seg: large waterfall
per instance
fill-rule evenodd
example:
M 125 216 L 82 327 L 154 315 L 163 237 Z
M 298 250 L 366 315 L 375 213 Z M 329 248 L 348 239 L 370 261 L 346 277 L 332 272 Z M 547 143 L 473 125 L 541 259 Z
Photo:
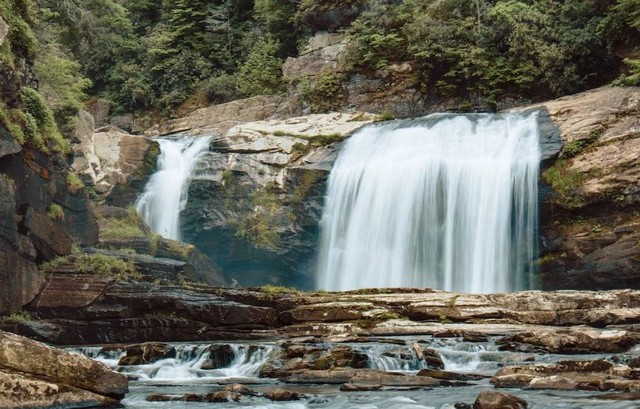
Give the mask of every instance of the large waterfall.
M 211 138 L 210 136 L 183 136 L 176 138 L 168 138 L 158 139 L 161 151 L 158 161 L 158 169 L 151 177 L 145 188 L 144 192 L 137 200 L 135 206 L 138 213 L 149 225 L 153 231 L 167 238 L 181 240 L 179 216 L 186 204 L 189 180 L 195 167 L 199 160 L 208 150 Z
M 482 293 L 511 291 L 530 287 L 537 240 L 537 189 L 540 155 L 536 115 L 461 115 L 435 114 L 419 120 L 365 127 L 346 142 L 330 174 L 325 207 L 321 223 L 321 241 L 317 287 L 328 290 L 344 290 L 373 287 L 427 287 L 462 292 Z

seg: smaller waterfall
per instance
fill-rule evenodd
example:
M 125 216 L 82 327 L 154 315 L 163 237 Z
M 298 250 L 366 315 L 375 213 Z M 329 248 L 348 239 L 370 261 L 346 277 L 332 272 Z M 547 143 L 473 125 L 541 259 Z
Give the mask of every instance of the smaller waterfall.
M 158 170 L 152 175 L 145 188 L 144 192 L 136 201 L 135 206 L 137 211 L 154 232 L 172 240 L 181 240 L 180 221 L 180 213 L 186 206 L 189 183 L 190 178 L 197 163 L 207 151 L 212 137 L 208 136 L 184 136 L 179 138 L 168 138 L 158 139 L 160 146 L 161 153 L 158 159 Z
M 196 345 L 178 344 L 176 348 L 176 357 L 163 359 L 150 364 L 146 364 L 126 366 L 118 366 L 118 360 L 125 354 L 122 349 L 105 350 L 100 347 L 86 347 L 74 349 L 69 349 L 69 351 L 81 354 L 102 362 L 114 370 L 124 373 L 139 381 L 162 382 L 168 381 L 175 382 L 181 382 L 198 380 L 202 381 L 232 378 L 254 378 L 259 376 L 260 369 L 271 357 L 275 349 L 274 345 L 252 345 L 230 344 L 234 357 L 227 367 L 214 369 L 203 369 L 205 363 L 210 360 L 211 344 L 200 344 Z

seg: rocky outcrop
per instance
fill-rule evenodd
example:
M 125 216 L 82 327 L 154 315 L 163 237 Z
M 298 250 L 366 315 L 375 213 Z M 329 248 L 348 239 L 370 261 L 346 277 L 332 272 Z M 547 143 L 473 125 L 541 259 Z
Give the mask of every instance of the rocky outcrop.
M 361 113 L 340 114 L 336 113 L 277 120 L 250 122 L 230 128 L 223 136 L 213 139 L 205 168 L 190 184 L 188 205 L 182 214 L 183 235 L 186 241 L 194 244 L 220 265 L 222 269 L 242 286 L 260 285 L 267 283 L 292 285 L 302 288 L 311 288 L 313 281 L 309 274 L 309 265 L 316 248 L 319 220 L 322 206 L 324 182 L 335 158 L 337 144 L 354 131 L 373 120 L 373 115 Z
M 542 215 L 542 233 L 541 282 L 544 289 L 566 288 L 585 289 L 637 288 L 640 283 L 640 221 L 637 216 L 640 203 L 640 122 L 638 115 L 640 108 L 640 88 L 604 87 L 542 104 L 558 127 L 565 144 L 559 159 L 542 175 L 554 191 Z
M 638 380 L 638 371 L 623 365 L 616 365 L 604 360 L 595 360 L 591 361 L 565 361 L 554 364 L 541 364 L 505 367 L 497 371 L 491 382 L 498 388 L 549 389 L 566 390 L 617 391 L 625 392 L 636 391 L 640 386 L 640 380 Z
M 498 408 L 503 409 L 524 409 L 528 407 L 528 403 L 524 400 L 516 396 L 497 391 L 485 390 L 480 393 L 473 405 L 473 409 L 494 409 Z
M 128 382 L 126 376 L 111 371 L 104 365 L 83 356 L 66 352 L 10 333 L 0 332 L 0 381 L 3 386 L 0 390 L 0 406 L 16 408 L 42 408 L 57 407 L 76 408 L 92 406 L 108 406 L 116 404 L 128 390 Z
M 73 169 L 84 177 L 94 188 L 96 192 L 104 197 L 109 196 L 110 203 L 125 207 L 134 202 L 137 195 L 143 188 L 154 167 L 159 151 L 158 144 L 150 139 L 141 136 L 131 135 L 114 127 L 107 127 L 94 130 L 95 126 L 93 118 L 88 112 L 80 111 L 76 130 L 76 137 L 80 142 L 74 146 L 74 154 Z
M 510 335 L 500 342 L 504 349 L 526 352 L 543 350 L 566 353 L 578 353 L 586 351 L 622 352 L 639 343 L 636 325 L 640 324 L 640 293 L 636 291 L 582 292 L 524 292 L 509 294 L 471 295 L 429 290 L 386 290 L 344 293 L 299 293 L 266 289 L 234 290 L 187 284 L 183 286 L 160 286 L 148 283 L 117 283 L 111 278 L 85 274 L 51 274 L 43 290 L 26 310 L 40 321 L 7 321 L 1 324 L 3 328 L 55 344 L 89 344 L 113 342 L 128 343 L 148 341 L 185 341 L 223 339 L 247 339 L 273 337 L 319 337 L 327 340 L 344 341 L 361 335 L 376 336 L 423 334 L 438 336 L 470 332 L 476 335 Z M 284 346 L 280 362 L 269 370 L 276 374 L 283 367 L 302 370 L 321 370 L 333 367 L 357 368 L 364 363 L 363 357 L 350 348 L 320 349 L 310 346 Z M 442 368 L 442 358 L 427 348 L 418 345 L 429 368 Z M 416 348 L 408 345 L 395 352 L 396 358 L 416 360 Z
M 338 73 L 345 69 L 345 51 L 347 45 L 343 35 L 337 33 L 319 32 L 309 39 L 308 43 L 304 50 L 296 58 L 290 57 L 286 60 L 282 67 L 283 77 L 290 81 L 295 80 L 310 80 L 323 73 Z

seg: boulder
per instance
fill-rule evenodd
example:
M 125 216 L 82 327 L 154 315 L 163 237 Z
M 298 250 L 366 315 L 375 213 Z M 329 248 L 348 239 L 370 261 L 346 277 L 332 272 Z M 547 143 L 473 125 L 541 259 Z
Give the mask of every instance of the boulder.
M 202 364 L 201 369 L 205 370 L 223 368 L 228 367 L 231 363 L 236 357 L 234 352 L 230 345 L 226 344 L 220 345 L 211 345 L 209 352 L 209 359 Z M 240 392 L 240 390 L 236 390 L 235 392 Z
M 324 73 L 335 73 L 344 70 L 345 66 L 345 53 L 347 45 L 343 35 L 337 33 L 319 32 L 310 38 L 306 47 L 296 58 L 290 57 L 286 60 L 282 67 L 283 77 L 289 80 L 297 80 L 313 78 Z
M 300 400 L 303 395 L 297 392 L 281 389 L 273 389 L 265 393 L 265 397 L 270 400 L 275 401 L 287 401 Z
M 128 389 L 127 376 L 111 371 L 106 365 L 77 354 L 73 354 L 11 333 L 0 332 L 0 378 L 5 386 L 13 385 L 0 391 L 0 401 L 2 407 L 48 407 L 64 403 L 72 407 L 81 407 L 97 405 L 110 405 L 123 398 Z M 5 391 L 12 391 L 8 395 Z
M 523 409 L 529 407 L 526 401 L 515 396 L 497 391 L 489 390 L 485 390 L 478 395 L 473 406 L 474 409 Z
M 131 135 L 115 127 L 108 127 L 94 130 L 95 125 L 93 117 L 87 111 L 80 111 L 76 128 L 76 138 L 81 142 L 74 146 L 74 160 L 72 166 L 75 171 L 87 177 L 95 188 L 96 192 L 106 197 L 110 195 L 109 203 L 118 204 L 124 207 L 134 202 L 137 193 L 142 190 L 155 165 L 159 150 L 158 143 L 144 137 Z M 115 193 L 113 190 L 117 185 L 119 189 Z

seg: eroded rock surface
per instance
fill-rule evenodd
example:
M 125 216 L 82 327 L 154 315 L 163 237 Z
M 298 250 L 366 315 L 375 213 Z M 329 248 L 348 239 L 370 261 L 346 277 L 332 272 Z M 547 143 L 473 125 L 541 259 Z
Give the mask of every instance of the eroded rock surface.
M 104 365 L 83 356 L 66 352 L 10 333 L 0 332 L 0 382 L 4 385 L 0 390 L 0 407 L 19 407 L 44 408 L 61 406 L 70 407 L 106 406 L 116 404 L 128 390 L 128 382 L 126 376 L 112 371 Z

